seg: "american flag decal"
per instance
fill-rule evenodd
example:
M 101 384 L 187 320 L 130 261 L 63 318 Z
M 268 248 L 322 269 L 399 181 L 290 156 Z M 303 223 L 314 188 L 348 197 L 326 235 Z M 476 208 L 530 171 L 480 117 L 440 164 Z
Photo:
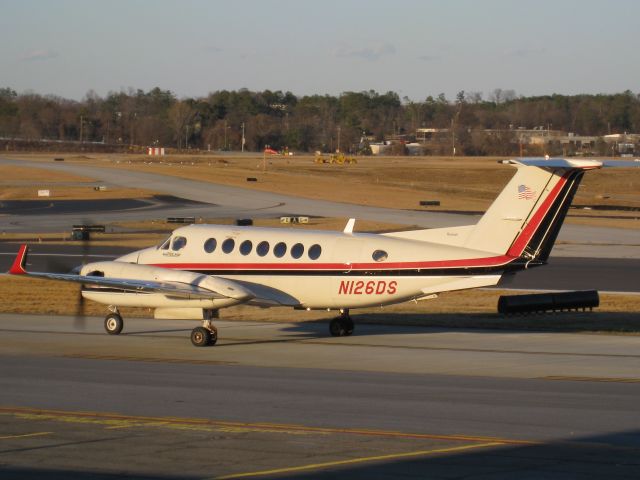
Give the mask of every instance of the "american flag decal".
M 518 199 L 531 199 L 534 197 L 535 193 L 531 188 L 526 185 L 522 184 L 518 186 Z

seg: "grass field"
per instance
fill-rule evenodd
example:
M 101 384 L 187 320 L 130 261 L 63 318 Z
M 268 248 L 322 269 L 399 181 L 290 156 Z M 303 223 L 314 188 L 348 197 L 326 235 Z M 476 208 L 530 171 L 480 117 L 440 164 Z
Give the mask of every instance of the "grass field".
M 141 198 L 150 197 L 154 193 L 143 189 L 111 188 L 104 190 L 95 190 L 94 186 L 98 184 L 95 179 L 76 175 L 64 172 L 60 172 L 43 169 L 14 166 L 3 166 L 0 178 L 0 200 L 67 199 L 105 199 L 128 198 Z M 38 197 L 38 190 L 50 190 L 50 197 Z

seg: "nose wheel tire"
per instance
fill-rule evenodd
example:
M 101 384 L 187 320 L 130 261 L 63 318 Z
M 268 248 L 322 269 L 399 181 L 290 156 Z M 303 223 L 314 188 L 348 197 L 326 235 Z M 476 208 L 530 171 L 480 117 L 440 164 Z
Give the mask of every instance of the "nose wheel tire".
M 217 334 L 214 341 L 212 339 L 212 333 L 204 327 L 197 327 L 192 330 L 191 335 L 191 341 L 194 346 L 201 347 L 209 345 L 213 345 L 217 339 Z
M 123 319 L 119 314 L 115 313 L 111 313 L 105 318 L 104 325 L 106 332 L 111 335 L 116 335 L 120 334 L 123 328 Z

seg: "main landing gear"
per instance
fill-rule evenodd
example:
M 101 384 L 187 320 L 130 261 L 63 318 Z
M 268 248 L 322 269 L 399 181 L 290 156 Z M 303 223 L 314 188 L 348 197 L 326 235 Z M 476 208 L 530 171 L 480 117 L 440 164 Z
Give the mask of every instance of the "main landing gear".
M 107 333 L 112 335 L 116 335 L 120 334 L 123 328 L 123 319 L 119 313 L 117 307 L 113 306 L 109 306 L 110 313 L 106 316 L 104 323 L 104 327 Z
M 193 345 L 198 347 L 209 346 L 213 346 L 217 341 L 217 328 L 213 325 L 211 320 L 203 320 L 203 326 L 194 328 L 191 333 L 191 341 Z
M 340 316 L 335 318 L 331 320 L 329 328 L 332 336 L 340 337 L 341 336 L 348 336 L 352 334 L 354 330 L 354 323 L 350 317 L 348 309 L 340 309 Z

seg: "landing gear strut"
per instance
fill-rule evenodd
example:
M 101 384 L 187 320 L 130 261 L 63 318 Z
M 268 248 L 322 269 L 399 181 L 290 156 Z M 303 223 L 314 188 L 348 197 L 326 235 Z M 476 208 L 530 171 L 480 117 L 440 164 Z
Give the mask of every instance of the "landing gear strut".
M 203 326 L 194 328 L 191 333 L 191 341 L 193 345 L 199 347 L 208 346 L 212 346 L 216 344 L 217 340 L 217 330 L 210 319 L 205 319 L 207 320 L 203 320 Z
M 116 335 L 120 334 L 123 328 L 123 319 L 119 313 L 117 307 L 113 306 L 109 306 L 110 313 L 106 316 L 104 323 L 104 327 L 107 333 L 111 335 Z
M 331 335 L 336 337 L 343 336 L 348 336 L 352 334 L 354 330 L 354 323 L 350 317 L 348 309 L 341 309 L 340 312 L 341 312 L 340 316 L 335 318 L 331 320 L 329 328 Z

